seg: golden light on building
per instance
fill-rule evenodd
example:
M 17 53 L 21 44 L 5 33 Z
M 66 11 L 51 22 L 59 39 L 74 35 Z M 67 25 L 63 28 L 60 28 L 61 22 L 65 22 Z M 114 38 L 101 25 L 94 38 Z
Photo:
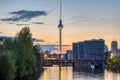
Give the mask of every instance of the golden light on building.
M 2 45 L 4 43 L 0 41 L 0 45 Z
M 43 59 L 46 60 L 47 58 L 47 54 L 44 53 L 43 55 Z

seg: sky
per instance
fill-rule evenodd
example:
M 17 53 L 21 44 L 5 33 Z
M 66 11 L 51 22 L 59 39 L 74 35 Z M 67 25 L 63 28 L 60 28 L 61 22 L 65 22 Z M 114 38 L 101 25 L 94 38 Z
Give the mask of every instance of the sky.
M 75 42 L 93 39 L 103 39 L 105 40 L 105 44 L 110 48 L 111 41 L 116 40 L 118 41 L 120 48 L 120 31 L 119 33 L 120 27 L 120 0 L 62 0 L 62 18 L 64 27 L 63 30 L 63 38 L 62 40 L 64 45 L 72 45 L 73 42 Z M 0 36 L 15 36 L 17 32 L 18 32 L 23 28 L 21 27 L 29 26 L 33 37 L 39 39 L 46 41 L 44 42 L 40 42 L 40 44 L 58 44 L 59 32 L 58 28 L 59 16 L 59 4 L 60 0 L 0 0 Z

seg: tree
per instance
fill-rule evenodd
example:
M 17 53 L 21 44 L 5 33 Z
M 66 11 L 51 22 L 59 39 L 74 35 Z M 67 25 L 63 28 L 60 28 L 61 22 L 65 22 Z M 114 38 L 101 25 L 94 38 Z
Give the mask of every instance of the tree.
M 14 42 L 11 38 L 7 38 L 9 39 L 5 39 L 7 40 L 5 41 L 3 46 L 5 50 L 14 50 Z
M 39 51 L 39 48 L 36 44 L 34 47 L 34 53 L 36 57 L 36 58 L 35 71 L 41 71 L 43 67 L 44 61 L 42 55 Z
M 33 47 L 32 39 L 32 35 L 31 35 L 29 27 L 26 27 L 22 28 L 22 29 L 19 33 L 18 32 L 14 40 L 10 39 L 7 39 L 3 45 L 0 45 L 0 80 L 14 80 L 12 79 L 17 78 L 24 77 L 33 73 L 34 71 L 34 69 L 36 66 L 37 70 L 41 70 L 43 66 L 42 67 L 43 61 L 42 63 L 42 58 L 41 54 L 39 54 L 38 48 Z
M 18 65 L 17 71 L 17 75 L 18 77 L 22 77 L 26 75 L 31 74 L 33 73 L 33 69 L 35 62 L 35 55 L 33 53 L 33 45 L 31 37 L 30 29 L 27 27 L 26 27 L 22 28 L 22 30 L 17 34 L 16 38 L 16 42 L 17 46 L 16 44 L 16 50 L 18 54 L 17 67 Z
M 16 71 L 16 54 L 15 56 L 14 52 L 8 51 L 2 51 L 4 52 L 0 54 L 0 80 L 14 80 Z

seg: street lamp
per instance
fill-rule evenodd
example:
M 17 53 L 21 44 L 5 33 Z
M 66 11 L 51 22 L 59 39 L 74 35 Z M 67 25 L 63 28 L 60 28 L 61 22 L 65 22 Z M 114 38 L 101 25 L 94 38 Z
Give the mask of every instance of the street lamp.
M 94 73 L 94 71 L 95 65 L 92 64 L 91 66 L 92 72 L 93 75 Z
M 114 57 L 114 53 L 110 53 L 110 58 L 112 59 Z

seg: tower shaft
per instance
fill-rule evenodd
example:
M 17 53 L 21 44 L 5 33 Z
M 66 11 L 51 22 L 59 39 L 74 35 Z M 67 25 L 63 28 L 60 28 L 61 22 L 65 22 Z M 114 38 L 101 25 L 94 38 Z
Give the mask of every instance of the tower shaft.
M 59 59 L 61 60 L 62 48 L 62 29 L 60 27 L 59 32 Z
M 59 32 L 59 60 L 61 60 L 62 50 L 62 31 L 63 27 L 62 20 L 62 4 L 61 0 L 60 1 L 60 17 L 58 26 Z

